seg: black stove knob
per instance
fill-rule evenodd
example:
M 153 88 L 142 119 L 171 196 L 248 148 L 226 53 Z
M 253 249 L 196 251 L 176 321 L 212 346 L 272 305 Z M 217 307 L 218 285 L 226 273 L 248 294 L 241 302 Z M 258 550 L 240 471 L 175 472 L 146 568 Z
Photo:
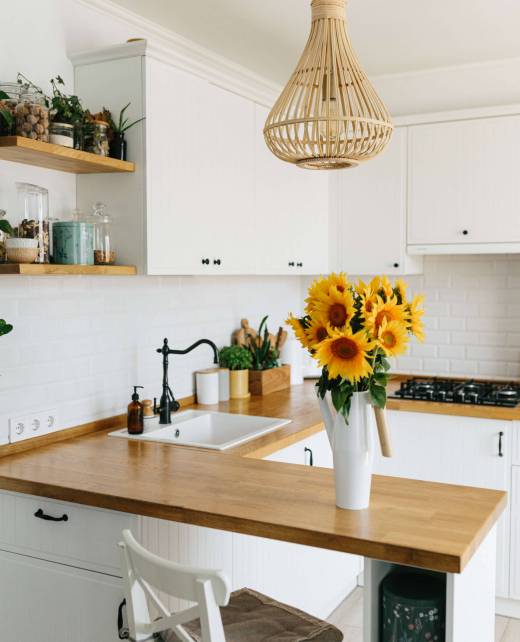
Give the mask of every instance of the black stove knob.
M 442 390 L 439 390 L 437 393 L 437 400 L 440 401 L 445 401 L 446 397 L 446 391 Z

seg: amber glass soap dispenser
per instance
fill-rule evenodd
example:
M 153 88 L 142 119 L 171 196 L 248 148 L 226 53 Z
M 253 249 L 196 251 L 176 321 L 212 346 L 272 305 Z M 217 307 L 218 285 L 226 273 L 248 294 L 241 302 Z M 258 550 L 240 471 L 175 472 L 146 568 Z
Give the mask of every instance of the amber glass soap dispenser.
M 134 386 L 134 392 L 132 395 L 132 400 L 128 407 L 127 423 L 128 433 L 134 435 L 143 433 L 144 425 L 144 418 L 143 405 L 139 400 L 139 395 L 137 392 L 137 388 L 143 388 L 143 386 Z

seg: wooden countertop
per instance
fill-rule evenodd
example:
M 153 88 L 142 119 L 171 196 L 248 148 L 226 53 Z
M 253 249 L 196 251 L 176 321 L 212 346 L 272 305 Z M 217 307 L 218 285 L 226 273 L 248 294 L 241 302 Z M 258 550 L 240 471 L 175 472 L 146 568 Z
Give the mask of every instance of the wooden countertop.
M 249 450 L 243 445 L 229 455 L 169 445 L 109 438 L 104 430 L 0 458 L 0 488 L 88 505 L 358 554 L 384 560 L 447 572 L 461 572 L 504 508 L 507 495 L 503 492 L 385 477 L 374 476 L 371 507 L 364 511 L 343 511 L 335 507 L 333 471 L 254 459 L 299 440 L 306 431 L 310 434 L 321 429 L 321 422 L 311 383 L 290 390 L 245 402 L 222 404 L 219 409 L 293 418 L 292 423 L 278 431 L 253 442 Z

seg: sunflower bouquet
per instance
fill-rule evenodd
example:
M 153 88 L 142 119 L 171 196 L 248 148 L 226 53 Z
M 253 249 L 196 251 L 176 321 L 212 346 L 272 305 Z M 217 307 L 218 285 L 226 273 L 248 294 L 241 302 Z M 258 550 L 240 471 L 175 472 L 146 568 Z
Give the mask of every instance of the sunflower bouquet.
M 391 283 L 386 276 L 376 277 L 368 284 L 360 280 L 354 285 L 348 281 L 346 275 L 333 273 L 326 278 L 317 279 L 311 284 L 306 301 L 305 316 L 297 318 L 292 315 L 286 321 L 293 329 L 298 340 L 322 366 L 322 373 L 317 385 L 318 394 L 323 399 L 329 390 L 335 409 L 348 419 L 353 393 L 368 391 L 375 407 L 384 408 L 386 401 L 386 386 L 388 382 L 390 365 L 387 357 L 396 356 L 407 352 L 410 336 L 415 336 L 419 341 L 424 341 L 422 296 L 416 296 L 409 302 L 406 297 L 406 284 L 401 280 Z

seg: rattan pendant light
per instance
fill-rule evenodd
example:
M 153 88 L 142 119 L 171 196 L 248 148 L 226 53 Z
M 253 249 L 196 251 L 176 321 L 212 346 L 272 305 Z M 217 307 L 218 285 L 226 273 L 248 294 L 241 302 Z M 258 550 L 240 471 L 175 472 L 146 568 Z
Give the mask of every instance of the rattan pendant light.
M 351 45 L 346 29 L 345 0 L 312 0 L 312 24 L 310 36 L 300 60 L 287 85 L 276 102 L 265 123 L 264 136 L 269 149 L 280 159 L 308 169 L 335 169 L 355 166 L 378 155 L 389 142 L 393 128 L 388 111 L 370 83 L 359 63 Z

